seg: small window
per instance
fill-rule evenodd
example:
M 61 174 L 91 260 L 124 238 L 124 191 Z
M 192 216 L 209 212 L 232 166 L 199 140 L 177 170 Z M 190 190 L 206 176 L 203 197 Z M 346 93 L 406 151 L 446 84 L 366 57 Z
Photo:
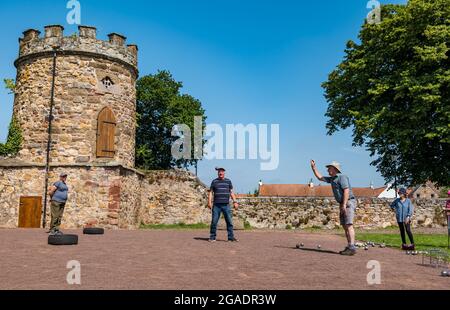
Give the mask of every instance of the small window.
M 416 198 L 420 198 L 420 194 L 418 194 L 417 193 Z
M 435 198 L 435 194 L 431 194 L 431 198 L 434 199 Z
M 101 81 L 103 85 L 106 89 L 110 89 L 114 84 L 114 82 L 110 79 L 112 78 L 106 77 L 101 80 Z

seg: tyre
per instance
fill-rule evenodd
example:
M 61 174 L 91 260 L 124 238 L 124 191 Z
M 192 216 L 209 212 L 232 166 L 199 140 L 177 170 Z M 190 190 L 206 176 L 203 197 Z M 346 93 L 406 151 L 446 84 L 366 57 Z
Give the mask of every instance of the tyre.
M 83 230 L 83 234 L 90 235 L 103 235 L 104 233 L 104 229 L 102 228 L 86 228 Z
M 78 243 L 78 236 L 76 235 L 55 235 L 53 236 L 49 236 L 48 239 L 48 244 L 51 245 L 77 245 Z

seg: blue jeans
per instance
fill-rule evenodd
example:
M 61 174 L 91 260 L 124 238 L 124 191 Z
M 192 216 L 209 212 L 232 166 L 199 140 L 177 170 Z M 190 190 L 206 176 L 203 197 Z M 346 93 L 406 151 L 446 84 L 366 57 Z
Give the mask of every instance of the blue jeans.
M 214 204 L 212 212 L 212 219 L 210 233 L 210 237 L 211 241 L 216 239 L 217 231 L 217 227 L 220 217 L 221 213 L 223 213 L 227 225 L 228 239 L 229 240 L 233 240 L 234 238 L 233 226 L 232 211 L 229 205 L 230 204 Z

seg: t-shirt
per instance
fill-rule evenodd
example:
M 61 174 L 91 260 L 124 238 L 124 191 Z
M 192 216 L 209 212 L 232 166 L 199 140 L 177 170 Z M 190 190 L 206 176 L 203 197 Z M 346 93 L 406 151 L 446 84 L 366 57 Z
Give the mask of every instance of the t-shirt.
M 214 193 L 214 203 L 217 204 L 229 204 L 230 200 L 231 191 L 233 188 L 232 182 L 228 179 L 225 178 L 222 180 L 218 178 L 214 180 L 213 180 L 211 184 L 210 190 Z
M 348 188 L 349 190 L 349 199 L 355 199 L 355 197 L 352 191 L 352 188 L 350 184 L 349 178 L 345 175 L 341 174 L 338 174 L 334 177 L 324 177 L 325 181 L 326 182 L 331 184 L 334 196 L 338 203 L 342 203 L 343 202 L 343 198 L 344 190 Z
M 68 197 L 68 187 L 64 182 L 60 181 L 57 182 L 53 185 L 57 188 L 53 196 L 52 197 L 52 201 L 54 201 L 64 203 L 67 201 Z

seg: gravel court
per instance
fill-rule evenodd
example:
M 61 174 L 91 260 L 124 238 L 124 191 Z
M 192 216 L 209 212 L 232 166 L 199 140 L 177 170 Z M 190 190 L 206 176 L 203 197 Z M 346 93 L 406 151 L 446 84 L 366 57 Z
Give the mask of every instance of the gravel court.
M 47 245 L 47 235 L 43 230 L 5 229 L 0 231 L 0 290 L 19 289 L 33 290 L 38 289 L 99 289 L 204 290 L 272 290 L 345 289 L 450 289 L 450 278 L 439 277 L 441 270 L 421 265 L 421 256 L 408 256 L 398 250 L 392 249 L 370 248 L 368 252 L 360 249 L 355 257 L 345 257 L 335 254 L 345 246 L 345 238 L 334 234 L 278 231 L 237 231 L 240 243 L 226 243 L 226 231 L 219 231 L 218 242 L 212 244 L 207 242 L 208 234 L 207 230 L 172 230 L 106 231 L 106 235 L 94 236 L 82 235 L 81 230 L 64 232 L 79 234 L 79 245 L 58 247 Z M 70 270 L 66 268 L 67 262 L 75 259 L 81 263 L 81 285 L 69 285 L 65 279 Z M 370 260 L 380 261 L 382 284 L 369 286 L 366 279 L 369 270 L 366 266 Z M 305 243 L 304 249 L 295 249 L 296 243 Z M 319 243 L 323 249 L 317 250 Z

